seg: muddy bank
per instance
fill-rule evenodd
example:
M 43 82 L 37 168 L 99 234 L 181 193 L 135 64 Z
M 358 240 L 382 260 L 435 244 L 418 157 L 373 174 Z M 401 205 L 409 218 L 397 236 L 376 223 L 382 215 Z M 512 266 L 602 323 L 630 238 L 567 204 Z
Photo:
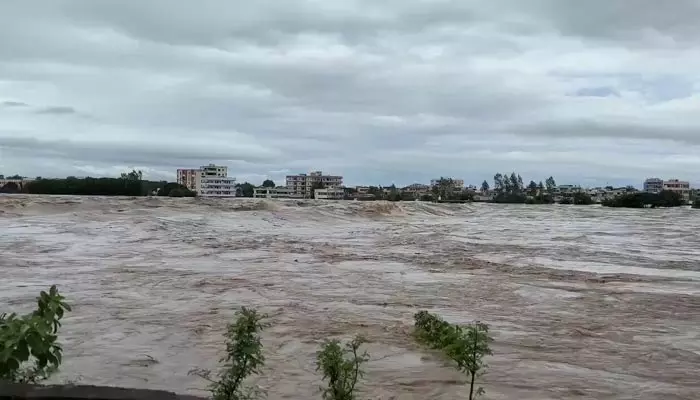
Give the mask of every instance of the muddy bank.
M 315 352 L 323 338 L 365 334 L 371 341 L 368 349 L 372 357 L 363 389 L 368 398 L 425 399 L 455 399 L 464 397 L 463 378 L 441 360 L 415 347 L 409 336 L 414 312 L 425 307 L 455 322 L 477 319 L 490 323 L 496 340 L 484 386 L 492 399 L 696 399 L 700 384 L 700 216 L 690 210 L 612 210 L 594 207 L 289 201 L 95 198 L 0 196 L 0 271 L 0 309 L 26 310 L 38 291 L 55 282 L 75 306 L 62 329 L 65 365 L 54 381 L 73 380 L 85 383 L 169 390 L 201 395 L 206 384 L 186 373 L 193 367 L 214 368 L 221 353 L 223 328 L 240 305 L 256 306 L 270 315 L 271 328 L 264 334 L 268 363 L 258 383 L 269 391 L 269 399 L 316 398 L 319 379 L 314 366 Z

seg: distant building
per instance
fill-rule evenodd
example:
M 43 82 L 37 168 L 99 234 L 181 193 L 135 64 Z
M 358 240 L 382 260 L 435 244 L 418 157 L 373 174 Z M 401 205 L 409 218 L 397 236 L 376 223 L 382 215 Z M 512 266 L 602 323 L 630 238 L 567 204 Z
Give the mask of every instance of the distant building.
M 289 188 L 285 187 L 277 187 L 273 188 L 269 187 L 259 187 L 254 189 L 254 198 L 265 198 L 269 199 L 282 198 L 299 198 L 299 196 L 295 196 L 293 190 Z
M 460 189 L 464 188 L 465 184 L 463 179 L 449 178 L 442 178 L 438 179 L 432 179 L 429 186 L 434 187 L 439 185 L 441 179 L 452 179 L 453 186 L 456 188 L 460 188 Z
M 431 186 L 427 185 L 418 183 L 415 183 L 402 188 L 403 193 L 404 192 L 411 193 L 417 195 L 421 195 L 430 193 Z
M 313 188 L 320 186 L 324 188 L 336 188 L 342 186 L 343 182 L 343 176 L 325 175 L 320 171 L 315 171 L 307 174 L 290 175 L 286 177 L 286 187 L 292 190 L 293 194 L 296 196 L 307 198 L 314 198 Z
M 339 188 L 331 188 L 315 189 L 314 194 L 314 198 L 318 200 L 342 200 L 345 196 L 345 192 L 343 188 Z
M 236 193 L 235 186 L 236 182 L 235 178 L 228 177 L 228 170 L 226 166 L 219 166 L 211 164 L 196 169 L 177 169 L 177 182 L 180 184 L 197 193 L 198 196 L 207 197 L 235 197 Z
M 670 191 L 675 192 L 680 194 L 682 199 L 686 202 L 689 202 L 690 198 L 690 185 L 688 181 L 681 181 L 677 179 L 672 179 L 663 181 L 663 191 Z
M 664 186 L 664 182 L 662 179 L 656 178 L 649 178 L 644 181 L 643 188 L 644 191 L 650 193 L 658 193 L 662 191 Z

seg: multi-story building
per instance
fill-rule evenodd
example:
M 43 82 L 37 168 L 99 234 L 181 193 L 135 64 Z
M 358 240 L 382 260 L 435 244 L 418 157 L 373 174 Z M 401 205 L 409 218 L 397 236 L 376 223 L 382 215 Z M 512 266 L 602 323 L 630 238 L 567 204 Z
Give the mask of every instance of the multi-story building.
M 196 191 L 197 183 L 200 177 L 201 169 L 177 169 L 177 183 L 186 187 L 190 190 Z
M 644 191 L 650 193 L 658 193 L 662 191 L 664 187 L 664 182 L 662 179 L 656 178 L 649 178 L 644 181 L 643 188 Z
M 333 187 L 334 188 L 328 187 L 330 188 L 314 189 L 314 198 L 318 200 L 342 200 L 345 196 L 345 192 L 343 188 Z
M 210 164 L 196 169 L 177 169 L 177 182 L 180 184 L 197 193 L 198 196 L 209 197 L 235 197 L 236 193 L 235 186 L 236 182 L 235 178 L 228 177 L 227 167 Z
M 675 192 L 680 194 L 682 199 L 686 202 L 689 202 L 690 198 L 690 185 L 688 181 L 681 181 L 677 179 L 672 179 L 663 181 L 663 191 L 670 191 Z
M 320 187 L 325 188 L 336 188 L 342 186 L 343 180 L 343 176 L 325 175 L 320 171 L 315 171 L 307 174 L 290 175 L 286 177 L 286 184 L 287 188 L 291 189 L 294 195 L 306 198 L 313 198 L 314 194 L 313 189 Z
M 441 180 L 444 179 L 452 179 L 452 183 L 455 188 L 459 188 L 460 189 L 464 188 L 465 184 L 463 179 L 449 178 L 442 178 L 438 179 L 432 179 L 429 186 L 433 187 L 438 186 Z

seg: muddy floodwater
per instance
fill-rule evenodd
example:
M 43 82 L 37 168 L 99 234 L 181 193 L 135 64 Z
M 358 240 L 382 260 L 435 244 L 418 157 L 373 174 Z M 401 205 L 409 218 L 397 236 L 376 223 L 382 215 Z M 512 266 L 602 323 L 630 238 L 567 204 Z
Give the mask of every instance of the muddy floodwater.
M 367 399 L 463 399 L 467 395 L 466 379 L 440 357 L 415 345 L 410 335 L 413 313 L 424 308 L 462 324 L 477 319 L 490 324 L 495 342 L 483 384 L 486 399 L 700 399 L 700 210 L 612 210 L 595 206 L 453 205 L 296 201 L 14 196 L 1 196 L 0 201 L 0 311 L 29 311 L 38 292 L 56 283 L 75 308 L 65 319 L 59 335 L 65 348 L 64 363 L 54 381 L 173 390 L 181 393 L 205 394 L 206 382 L 187 373 L 194 368 L 215 368 L 223 348 L 222 332 L 239 306 L 253 306 L 268 314 L 271 325 L 263 337 L 267 360 L 263 375 L 255 380 L 274 399 L 318 399 L 319 376 L 315 370 L 315 353 L 324 338 L 365 335 L 371 357 L 361 389 Z

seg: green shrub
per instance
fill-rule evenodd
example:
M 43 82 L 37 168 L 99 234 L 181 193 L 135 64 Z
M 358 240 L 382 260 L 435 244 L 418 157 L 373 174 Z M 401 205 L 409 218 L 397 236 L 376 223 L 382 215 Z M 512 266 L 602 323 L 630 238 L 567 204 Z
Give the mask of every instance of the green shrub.
M 327 386 L 321 388 L 323 400 L 354 400 L 356 395 L 356 385 L 358 381 L 364 375 L 361 369 L 361 365 L 369 360 L 369 356 L 367 352 L 359 353 L 359 348 L 365 341 L 362 337 L 358 336 L 354 340 L 342 346 L 339 340 L 329 340 L 324 343 L 321 350 L 317 354 L 317 370 L 323 371 L 323 380 L 327 382 Z
M 245 379 L 252 375 L 259 374 L 261 368 L 264 364 L 263 347 L 261 342 L 260 333 L 268 325 L 262 321 L 268 316 L 259 314 L 256 310 L 243 307 L 237 314 L 236 321 L 228 325 L 226 335 L 226 356 L 220 361 L 225 364 L 218 375 L 218 380 L 211 379 L 211 371 L 200 369 L 191 370 L 190 374 L 199 376 L 210 382 L 213 400 L 248 400 L 262 397 L 263 393 L 259 388 L 243 386 Z
M 22 316 L 13 313 L 0 315 L 0 381 L 6 381 L 18 383 L 35 383 L 46 379 L 60 367 L 62 359 L 62 348 L 57 341 L 57 335 L 58 329 L 61 325 L 60 321 L 66 311 L 71 311 L 70 306 L 63 301 L 64 297 L 60 295 L 55 285 L 50 288 L 48 293 L 42 291 L 37 299 L 37 309 L 30 314 Z
M 455 368 L 466 374 L 470 377 L 470 388 L 469 399 L 471 400 L 485 392 L 481 387 L 474 391 L 475 379 L 483 374 L 487 366 L 484 362 L 484 356 L 492 354 L 489 344 L 492 340 L 488 335 L 488 325 L 476 322 L 464 328 L 457 325 L 450 324 L 438 316 L 425 311 L 420 311 L 414 315 L 415 325 L 414 335 L 419 342 L 431 348 L 441 350 L 447 357 L 455 362 Z

